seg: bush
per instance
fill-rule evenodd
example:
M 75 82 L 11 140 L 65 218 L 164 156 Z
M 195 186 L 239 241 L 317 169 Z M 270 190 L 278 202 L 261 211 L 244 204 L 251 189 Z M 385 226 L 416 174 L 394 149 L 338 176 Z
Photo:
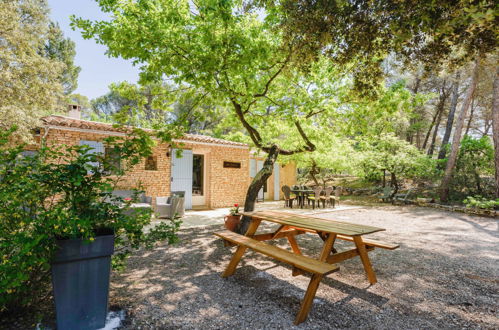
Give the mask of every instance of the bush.
M 87 146 L 76 146 L 56 148 L 43 147 L 35 154 L 23 157 L 23 146 L 7 148 L 8 133 L 0 135 L 0 249 L 2 257 L 0 261 L 0 311 L 37 303 L 50 292 L 48 285 L 50 261 L 55 251 L 57 239 L 76 238 L 83 238 L 90 242 L 101 232 L 112 230 L 115 235 L 115 245 L 116 251 L 113 260 L 113 268 L 121 268 L 126 258 L 133 250 L 143 246 L 150 248 L 158 240 L 168 240 L 171 244 L 177 240 L 176 233 L 180 224 L 178 220 L 163 222 L 146 233 L 143 229 L 151 223 L 151 210 L 145 209 L 136 210 L 129 207 L 134 200 L 126 201 L 111 194 L 124 173 L 138 163 L 142 158 L 150 153 L 151 142 L 149 137 L 139 132 L 134 132 L 134 136 L 118 141 L 112 137 L 105 142 L 118 152 L 122 161 L 121 167 L 115 169 L 115 160 L 106 159 L 104 155 L 92 153 Z
M 399 180 L 406 179 L 411 179 L 417 181 L 431 181 L 436 179 L 440 174 L 436 169 L 436 165 L 435 160 L 428 157 L 414 146 L 392 134 L 382 134 L 374 138 L 366 139 L 360 142 L 358 146 L 358 165 L 366 180 L 375 181 L 381 181 L 384 169 L 398 187 Z
M 493 176 L 494 172 L 494 165 L 493 147 L 488 137 L 477 139 L 465 135 L 461 143 L 460 148 L 452 181 L 450 186 L 451 199 L 461 201 L 467 196 L 473 196 L 475 195 L 492 197 L 494 192 L 494 185 L 492 181 L 486 180 L 486 176 Z
M 488 209 L 490 210 L 495 209 L 499 209 L 499 199 L 495 199 L 495 200 L 491 199 L 487 199 L 480 196 L 468 196 L 463 202 L 467 207 L 472 208 Z

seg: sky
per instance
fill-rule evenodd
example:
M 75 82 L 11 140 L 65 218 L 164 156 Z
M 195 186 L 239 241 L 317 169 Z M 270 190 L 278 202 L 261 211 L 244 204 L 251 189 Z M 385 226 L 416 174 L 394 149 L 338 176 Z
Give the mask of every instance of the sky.
M 81 67 L 81 71 L 78 80 L 78 88 L 73 92 L 84 95 L 91 99 L 98 97 L 107 93 L 109 85 L 113 82 L 126 81 L 134 83 L 138 80 L 138 68 L 133 66 L 131 61 L 127 61 L 120 58 L 110 58 L 105 53 L 107 47 L 97 44 L 93 39 L 84 40 L 79 31 L 73 31 L 70 26 L 70 21 L 69 16 L 74 14 L 78 17 L 94 20 L 99 19 L 107 19 L 106 15 L 102 13 L 94 0 L 48 0 L 49 7 L 51 8 L 50 16 L 52 20 L 58 22 L 65 35 L 75 42 L 76 48 L 75 64 Z

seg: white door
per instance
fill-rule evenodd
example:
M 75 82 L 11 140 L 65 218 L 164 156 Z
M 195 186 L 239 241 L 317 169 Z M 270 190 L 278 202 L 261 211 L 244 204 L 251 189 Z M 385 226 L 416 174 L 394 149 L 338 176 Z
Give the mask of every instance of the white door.
M 177 157 L 175 148 L 172 151 L 171 190 L 172 191 L 185 191 L 185 209 L 192 209 L 192 185 L 193 163 L 193 157 L 192 150 L 183 150 L 182 157 Z
M 273 172 L 274 176 L 274 200 L 276 201 L 280 200 L 280 182 L 279 171 L 280 167 L 278 163 L 276 161 L 274 164 L 274 168 Z

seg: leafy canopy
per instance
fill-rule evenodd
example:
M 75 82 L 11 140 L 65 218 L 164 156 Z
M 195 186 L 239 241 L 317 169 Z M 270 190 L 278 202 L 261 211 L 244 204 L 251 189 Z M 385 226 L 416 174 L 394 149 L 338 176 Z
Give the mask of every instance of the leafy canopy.
M 154 0 L 156 1 L 99 1 L 101 8 L 112 15 L 112 20 L 94 22 L 80 18 L 73 18 L 73 24 L 83 30 L 83 35 L 88 38 L 94 37 L 98 42 L 108 45 L 108 54 L 134 60 L 134 64 L 141 65 L 141 83 L 168 80 L 176 84 L 195 88 L 200 94 L 208 96 L 222 106 L 230 106 L 256 146 L 268 152 L 270 145 L 280 143 L 279 154 L 288 154 L 315 149 L 307 136 L 329 118 L 332 110 L 336 109 L 335 96 L 342 92 L 345 82 L 340 79 L 329 79 L 338 72 L 325 60 L 318 60 L 306 74 L 297 68 L 295 54 L 300 45 L 299 40 L 285 41 L 279 27 L 278 13 L 273 11 L 264 12 L 245 5 L 243 1 L 227 1 L 205 0 L 195 2 Z
M 31 129 L 35 127 L 38 119 L 49 111 L 55 109 L 62 98 L 63 89 L 60 78 L 64 69 L 64 64 L 57 59 L 45 56 L 44 48 L 50 35 L 47 5 L 45 1 L 26 0 L 28 1 L 6 0 L 0 6 L 0 128 L 5 130 L 17 125 L 16 136 L 26 141 L 32 138 Z
M 358 166 L 366 178 L 371 179 L 379 179 L 382 175 L 382 171 L 385 170 L 394 175 L 399 179 L 430 179 L 436 176 L 434 160 L 427 157 L 413 145 L 399 138 L 393 134 L 382 134 L 376 137 L 366 138 L 360 141 L 357 147 L 358 154 L 355 156 L 358 160 Z

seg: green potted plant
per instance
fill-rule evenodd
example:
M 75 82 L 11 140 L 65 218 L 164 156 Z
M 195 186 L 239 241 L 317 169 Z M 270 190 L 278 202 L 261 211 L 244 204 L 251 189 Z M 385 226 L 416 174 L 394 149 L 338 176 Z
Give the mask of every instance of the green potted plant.
M 225 226 L 228 230 L 232 231 L 236 231 L 237 228 L 240 222 L 241 215 L 239 213 L 239 204 L 235 203 L 233 207 L 229 209 L 229 215 L 225 216 L 224 221 Z
M 22 147 L 0 149 L 0 189 L 0 205 L 6 209 L 0 210 L 0 223 L 0 250 L 14 261 L 0 264 L 0 290 L 7 292 L 7 296 L 0 299 L 0 309 L 7 309 L 17 305 L 30 305 L 38 296 L 26 289 L 44 284 L 51 270 L 58 329 L 90 329 L 104 327 L 107 310 L 111 256 L 115 268 L 123 267 L 125 259 L 133 250 L 143 246 L 151 248 L 156 241 L 167 240 L 172 244 L 177 238 L 176 233 L 181 223 L 177 220 L 163 222 L 146 232 L 143 228 L 151 223 L 151 209 L 132 208 L 134 200 L 141 191 L 136 190 L 133 199 L 127 200 L 112 194 L 126 171 L 139 163 L 151 150 L 150 138 L 144 134 L 137 133 L 122 140 L 111 138 L 105 140 L 106 145 L 120 155 L 120 162 L 95 152 L 87 146 L 74 146 L 55 148 L 43 147 L 30 157 L 21 157 Z M 13 267 L 21 266 L 20 272 Z

